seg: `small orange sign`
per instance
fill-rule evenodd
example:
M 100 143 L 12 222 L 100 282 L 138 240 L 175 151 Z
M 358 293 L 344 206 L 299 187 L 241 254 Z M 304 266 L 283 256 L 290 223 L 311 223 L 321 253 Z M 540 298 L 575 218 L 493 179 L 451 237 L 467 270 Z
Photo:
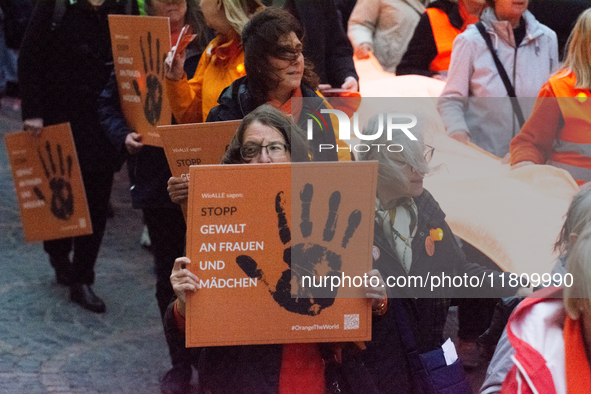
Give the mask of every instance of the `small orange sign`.
M 201 289 L 187 297 L 187 346 L 218 346 L 283 343 L 362 341 L 371 339 L 371 304 L 366 298 L 363 275 L 371 270 L 377 162 L 326 163 L 260 164 L 218 166 L 192 166 L 190 173 L 189 206 L 187 229 L 187 256 L 193 261 L 187 267 L 200 278 Z
M 156 127 L 160 125 L 170 125 L 172 117 L 168 99 L 166 97 L 166 86 L 163 82 L 164 76 L 164 60 L 171 49 L 169 19 L 164 17 L 155 17 L 120 15 L 109 15 L 109 24 L 111 37 L 113 57 L 122 110 L 129 126 L 142 136 L 144 144 L 162 147 L 161 138 Z
M 4 136 L 19 204 L 22 223 L 27 242 L 33 242 L 91 234 L 92 226 L 77 155 L 69 123 L 44 127 L 40 137 L 34 137 L 28 132 L 11 133 Z
M 165 126 L 158 127 L 159 134 L 161 135 L 166 156 L 173 177 L 178 177 L 189 178 L 189 169 L 191 165 L 213 165 L 220 164 L 223 157 L 233 137 L 241 122 L 239 119 L 235 121 L 215 122 Z M 186 218 L 187 208 L 185 202 L 181 207 Z

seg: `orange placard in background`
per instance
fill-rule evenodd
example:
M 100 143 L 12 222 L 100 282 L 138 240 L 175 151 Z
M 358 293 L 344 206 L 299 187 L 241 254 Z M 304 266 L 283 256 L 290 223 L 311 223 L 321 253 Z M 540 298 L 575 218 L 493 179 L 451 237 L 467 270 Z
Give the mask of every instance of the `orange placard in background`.
M 142 136 L 144 144 L 162 147 L 162 141 L 157 129 L 157 125 L 170 125 L 172 117 L 164 82 L 164 60 L 171 47 L 169 22 L 169 18 L 123 15 L 109 15 L 109 23 L 114 63 L 122 111 L 129 126 Z
M 184 177 L 189 178 L 189 169 L 191 165 L 211 165 L 220 164 L 229 144 L 241 122 L 240 120 L 232 121 L 189 124 L 158 127 L 158 131 L 162 137 L 164 149 L 171 172 L 173 177 Z M 187 209 L 186 202 L 181 207 L 186 218 Z
M 77 155 L 69 123 L 45 127 L 38 139 L 27 132 L 12 133 L 4 136 L 19 204 L 22 223 L 27 242 L 40 241 L 92 234 L 92 226 Z
M 189 211 L 187 226 L 187 255 L 193 262 L 188 266 L 201 280 L 201 289 L 187 297 L 186 346 L 216 346 L 285 343 L 363 341 L 371 339 L 371 305 L 365 297 L 366 290 L 358 280 L 352 285 L 338 287 L 332 294 L 333 299 L 314 297 L 318 292 L 300 279 L 294 280 L 291 275 L 314 275 L 317 280 L 326 276 L 361 277 L 371 269 L 377 162 L 258 164 L 218 166 L 192 166 L 190 174 Z

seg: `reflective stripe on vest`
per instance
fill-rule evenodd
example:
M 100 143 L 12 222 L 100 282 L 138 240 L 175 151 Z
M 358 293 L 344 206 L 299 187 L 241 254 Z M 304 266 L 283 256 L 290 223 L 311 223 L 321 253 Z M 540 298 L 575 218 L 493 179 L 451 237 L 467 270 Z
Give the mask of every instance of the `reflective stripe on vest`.
M 576 79 L 574 72 L 567 75 L 561 74 L 552 77 L 549 81 L 557 100 L 565 125 L 554 144 L 552 154 L 549 161 L 552 165 L 567 170 L 579 183 L 591 181 L 591 93 L 587 90 L 574 88 Z
M 448 15 L 442 10 L 435 8 L 429 8 L 424 11 L 428 14 L 432 30 L 438 53 L 434 60 L 430 63 L 430 70 L 436 72 L 445 71 L 449 69 L 452 48 L 454 39 L 462 32 L 458 29 L 457 29 L 450 23 Z

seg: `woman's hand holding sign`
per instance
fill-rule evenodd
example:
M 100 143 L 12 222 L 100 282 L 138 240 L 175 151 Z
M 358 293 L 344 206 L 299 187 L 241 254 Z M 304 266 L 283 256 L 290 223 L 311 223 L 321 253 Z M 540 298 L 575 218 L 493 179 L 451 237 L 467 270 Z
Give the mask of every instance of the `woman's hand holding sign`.
M 187 290 L 193 292 L 200 289 L 199 278 L 193 273 L 186 269 L 186 265 L 191 263 L 190 259 L 186 257 L 180 257 L 175 260 L 173 269 L 170 278 L 173 289 L 177 297 L 177 309 L 180 315 L 184 317 L 185 316 L 186 294 Z

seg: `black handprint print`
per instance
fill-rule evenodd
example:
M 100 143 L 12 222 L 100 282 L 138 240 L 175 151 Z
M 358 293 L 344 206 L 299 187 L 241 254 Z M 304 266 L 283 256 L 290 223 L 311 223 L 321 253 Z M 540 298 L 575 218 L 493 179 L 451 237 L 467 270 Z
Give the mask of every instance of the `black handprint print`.
M 50 142 L 46 140 L 45 147 L 47 152 L 49 167 L 44 159 L 40 148 L 38 148 L 38 155 L 44 170 L 45 175 L 49 182 L 52 195 L 50 208 L 53 215 L 57 218 L 63 220 L 67 220 L 72 216 L 74 209 L 74 198 L 70 182 L 72 166 L 73 163 L 71 154 L 66 157 L 66 161 L 67 169 L 65 168 L 61 144 L 56 147 L 59 164 L 59 173 L 52 154 Z M 37 197 L 41 200 L 45 200 L 45 197 L 40 189 L 36 186 L 33 190 Z
M 146 77 L 145 83 L 147 91 L 144 103 L 144 113 L 147 121 L 152 125 L 156 125 L 160 119 L 163 101 L 163 88 L 161 83 L 164 73 L 163 63 L 166 56 L 164 55 L 160 60 L 160 40 L 157 38 L 155 43 L 156 49 L 156 55 L 154 59 L 152 48 L 152 37 L 150 32 L 148 32 L 147 41 L 149 59 L 147 61 L 142 38 L 140 36 L 140 45 Z M 136 94 L 141 97 L 142 96 L 138 82 L 134 79 L 133 84 Z
M 243 255 L 236 257 L 236 262 L 246 275 L 252 278 L 256 278 L 267 285 L 274 300 L 282 307 L 291 312 L 304 315 L 316 316 L 324 309 L 331 306 L 334 302 L 338 289 L 332 290 L 326 287 L 302 287 L 302 276 L 328 278 L 335 276 L 340 276 L 342 263 L 341 256 L 324 246 L 311 243 L 302 243 L 284 249 L 283 260 L 289 268 L 284 270 L 273 291 L 259 265 L 249 256 Z M 306 184 L 300 194 L 302 209 L 300 229 L 304 238 L 309 237 L 312 232 L 313 224 L 310 220 L 310 207 L 313 195 L 313 188 L 312 184 Z M 323 240 L 330 243 L 333 239 L 338 220 L 338 213 L 341 197 L 340 192 L 334 191 L 329 200 L 329 213 L 323 234 Z M 279 238 L 284 245 L 291 241 L 291 234 L 285 216 L 283 196 L 283 192 L 278 192 L 275 201 L 275 207 L 278 217 Z M 346 248 L 350 239 L 361 222 L 361 213 L 358 209 L 350 214 L 347 227 L 341 243 L 341 248 Z M 296 297 L 292 297 L 292 286 L 296 291 Z

